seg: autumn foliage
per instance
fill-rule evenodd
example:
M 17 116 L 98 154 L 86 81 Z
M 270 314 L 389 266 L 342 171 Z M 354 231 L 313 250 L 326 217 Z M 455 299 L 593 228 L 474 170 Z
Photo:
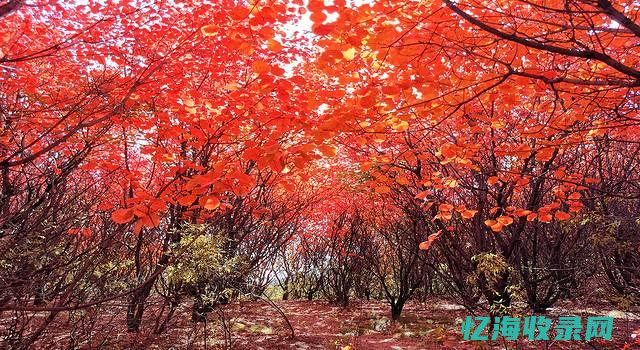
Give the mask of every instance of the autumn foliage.
M 149 1 L 83 2 L 0 0 L 0 317 L 12 315 L 10 346 L 24 348 L 46 337 L 46 330 L 67 312 L 100 308 L 125 301 L 127 330 L 138 332 L 146 316 L 156 320 L 152 332 L 163 333 L 183 300 L 193 302 L 192 320 L 202 322 L 215 307 L 244 298 L 262 298 L 275 285 L 291 298 L 323 297 L 347 307 L 351 298 L 387 299 L 395 321 L 409 299 L 444 294 L 471 309 L 479 308 L 496 315 L 512 312 L 517 297 L 537 313 L 575 295 L 589 283 L 601 283 L 609 293 L 637 304 L 640 285 L 638 239 L 640 155 L 640 34 L 639 3 L 632 1 L 361 1 L 190 1 L 171 3 Z M 26 313 L 45 313 L 46 320 L 32 320 Z M 221 265 L 201 276 L 197 273 L 216 263 Z M 160 304 L 147 316 L 151 300 Z

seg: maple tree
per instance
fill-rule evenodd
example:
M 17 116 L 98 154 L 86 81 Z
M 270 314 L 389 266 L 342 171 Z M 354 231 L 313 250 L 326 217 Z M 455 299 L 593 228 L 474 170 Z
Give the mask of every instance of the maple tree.
M 31 329 L 16 337 L 15 344 L 31 344 L 41 337 L 61 313 L 97 307 L 125 298 L 128 330 L 138 331 L 151 301 L 160 299 L 154 332 L 164 332 L 184 297 L 192 298 L 192 320 L 202 322 L 215 307 L 243 295 L 261 298 L 275 278 L 286 298 L 324 296 L 346 307 L 353 295 L 387 299 L 393 320 L 399 319 L 406 301 L 418 294 L 440 289 L 468 308 L 484 308 L 497 315 L 509 311 L 517 284 L 529 308 L 541 312 L 568 297 L 595 272 L 592 262 L 598 260 L 614 293 L 640 297 L 637 240 L 639 153 L 640 26 L 636 1 L 394 1 L 192 1 L 168 4 L 152 1 L 106 1 L 65 2 L 8 0 L 0 2 L 0 250 L 1 254 L 0 312 L 44 312 L 49 318 L 35 323 L 24 315 L 15 318 L 15 329 Z

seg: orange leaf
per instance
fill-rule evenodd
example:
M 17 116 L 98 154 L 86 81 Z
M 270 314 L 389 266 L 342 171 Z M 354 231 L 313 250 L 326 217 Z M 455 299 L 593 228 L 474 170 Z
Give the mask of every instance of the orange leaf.
M 538 151 L 535 157 L 537 161 L 548 161 L 552 158 L 554 151 L 554 149 L 550 147 L 546 147 L 539 150 Z
M 484 222 L 486 226 L 490 227 L 494 232 L 501 232 L 504 226 L 503 224 L 495 220 L 487 220 Z
M 366 108 L 374 106 L 377 102 L 377 96 L 376 96 L 373 94 L 369 94 L 362 97 L 360 99 L 360 104 L 361 106 Z
M 430 193 L 430 191 L 426 190 L 424 191 L 422 191 L 415 195 L 415 198 L 420 200 L 424 200 Z
M 252 63 L 252 67 L 253 71 L 259 74 L 262 74 L 270 71 L 271 68 L 269 64 L 263 61 L 255 61 Z
M 220 200 L 216 197 L 212 196 L 208 196 L 202 198 L 200 205 L 204 208 L 208 210 L 213 210 L 217 209 L 220 205 Z
M 454 207 L 453 205 L 445 203 L 443 203 L 439 205 L 438 208 L 439 211 L 451 211 Z
M 532 213 L 530 210 L 517 209 L 519 210 L 515 210 L 513 214 L 519 217 L 526 216 L 527 216 Z
M 462 212 L 461 214 L 464 219 L 470 219 L 474 217 L 477 212 L 477 210 L 471 210 L 467 209 L 463 211 Z
M 195 195 L 188 195 L 181 197 L 178 201 L 179 204 L 183 206 L 188 206 L 192 204 L 197 198 L 197 196 Z
M 552 215 L 551 215 L 547 213 L 542 214 L 542 213 L 538 216 L 538 220 L 542 222 L 549 223 L 552 221 Z
M 273 51 L 278 52 L 282 50 L 282 46 L 280 42 L 274 39 L 269 39 L 268 41 L 268 45 L 269 49 Z
M 514 219 L 509 216 L 506 216 L 504 215 L 499 217 L 495 220 L 501 224 L 506 226 L 512 224 Z
M 437 232 L 428 236 L 427 240 L 419 244 L 419 249 L 422 250 L 428 250 L 435 240 L 440 236 L 442 231 L 441 230 Z
M 160 218 L 158 214 L 156 213 L 151 213 L 149 214 L 144 216 L 138 221 L 141 221 L 142 225 L 149 228 L 153 228 L 159 226 L 160 222 Z
M 133 207 L 128 209 L 120 209 L 113 212 L 111 216 L 112 220 L 117 223 L 122 224 L 127 223 L 133 219 L 134 215 L 134 211 Z
M 451 220 L 452 216 L 452 211 L 440 210 L 436 217 L 444 221 L 446 221 Z
M 395 179 L 396 182 L 401 185 L 408 185 L 410 182 L 408 178 L 406 176 L 400 175 L 401 176 L 397 176 Z
M 90 237 L 92 234 L 93 233 L 91 229 L 87 228 L 72 228 L 67 231 L 67 233 L 70 235 L 77 235 L 83 237 Z
M 571 219 L 571 215 L 565 212 L 561 211 L 556 211 L 554 214 L 554 216 L 557 220 L 562 221 L 568 220 Z
M 570 201 L 572 202 L 568 202 L 569 206 L 569 211 L 572 212 L 580 212 L 584 206 L 584 204 L 578 201 Z
M 390 193 L 391 191 L 391 189 L 387 186 L 379 186 L 375 188 L 375 192 L 378 193 L 382 193 L 380 194 L 386 193 Z
M 578 192 L 575 192 L 571 193 L 568 197 L 568 199 L 573 200 L 577 200 L 581 198 L 581 194 Z
M 324 156 L 331 157 L 335 156 L 337 153 L 337 148 L 333 146 L 325 144 L 322 144 L 318 146 L 318 149 Z
M 443 145 L 442 145 L 440 149 L 440 152 L 445 159 L 450 159 L 456 157 L 457 151 L 457 146 L 453 144 L 448 143 Z

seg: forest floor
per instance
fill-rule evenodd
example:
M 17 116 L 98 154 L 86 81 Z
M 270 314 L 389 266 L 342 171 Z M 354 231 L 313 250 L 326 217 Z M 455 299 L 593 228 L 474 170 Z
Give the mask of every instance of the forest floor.
M 530 341 L 523 340 L 507 342 L 463 341 L 461 333 L 461 322 L 468 313 L 465 309 L 442 300 L 435 299 L 424 302 L 416 302 L 406 305 L 401 322 L 390 322 L 387 304 L 379 301 L 357 301 L 347 308 L 332 306 L 325 301 L 279 301 L 275 304 L 285 313 L 295 332 L 295 338 L 290 336 L 291 331 L 286 322 L 276 309 L 265 302 L 244 302 L 225 305 L 223 310 L 230 329 L 234 349 L 302 349 L 374 350 L 385 349 L 401 350 L 428 349 L 620 349 L 626 344 L 635 342 L 634 331 L 640 328 L 639 314 L 625 313 L 604 306 L 589 308 L 579 308 L 567 304 L 558 306 L 551 310 L 547 316 L 552 319 L 560 315 L 578 315 L 583 317 L 599 315 L 615 317 L 612 340 L 584 342 Z M 222 349 L 224 345 L 223 327 L 215 312 L 210 314 L 206 330 L 206 347 L 204 323 L 191 323 L 189 309 L 185 304 L 174 317 L 166 332 L 160 335 L 150 334 L 151 324 L 154 320 L 148 320 L 139 333 L 127 333 L 124 319 L 119 317 L 109 318 L 109 327 L 94 327 L 92 345 L 77 343 L 71 348 L 112 349 Z M 69 348 L 71 335 L 62 322 L 34 347 L 53 349 Z M 627 345 L 626 349 L 640 349 L 637 345 Z

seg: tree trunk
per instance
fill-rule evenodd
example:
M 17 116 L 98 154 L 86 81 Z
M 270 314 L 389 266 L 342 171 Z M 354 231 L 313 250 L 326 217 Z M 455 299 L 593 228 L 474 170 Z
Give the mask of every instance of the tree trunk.
M 130 300 L 127 311 L 127 326 L 129 332 L 138 332 L 142 319 L 145 307 L 145 302 L 150 293 L 153 283 L 151 282 L 146 285 L 139 290 L 133 293 Z
M 192 322 L 206 322 L 207 316 L 209 312 L 213 311 L 213 305 L 204 301 L 201 297 L 196 297 L 193 304 L 192 313 Z
M 391 313 L 392 319 L 393 321 L 397 321 L 400 320 L 400 319 L 404 304 L 403 302 L 396 302 L 391 305 Z

